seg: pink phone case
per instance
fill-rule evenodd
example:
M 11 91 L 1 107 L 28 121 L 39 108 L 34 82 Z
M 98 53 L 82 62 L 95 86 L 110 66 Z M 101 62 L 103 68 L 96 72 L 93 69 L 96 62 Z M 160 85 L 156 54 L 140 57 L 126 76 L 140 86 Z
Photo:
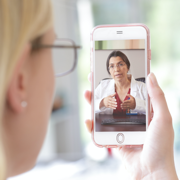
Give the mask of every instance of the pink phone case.
M 139 26 L 144 27 L 147 33 L 147 74 L 151 73 L 150 72 L 150 63 L 151 57 L 150 40 L 150 32 L 147 26 L 143 24 L 116 24 L 112 25 L 101 25 L 94 27 L 90 35 L 90 40 L 92 45 L 93 39 L 93 34 L 95 30 L 99 28 L 116 27 L 126 27 Z M 92 138 L 94 142 L 94 143 L 97 147 L 104 148 L 102 147 L 110 148 L 114 148 L 119 147 L 124 145 L 100 145 L 95 142 L 94 137 L 94 104 L 94 89 L 93 84 L 94 86 L 94 80 L 93 75 L 94 77 L 93 70 L 94 65 L 93 62 L 93 47 L 90 47 L 90 51 L 91 57 L 90 61 L 91 65 L 91 86 L 92 96 L 91 102 L 92 124 Z M 148 127 L 152 119 L 152 115 L 149 112 L 153 110 L 152 109 L 150 110 L 150 99 L 148 94 L 148 115 L 149 113 L 148 120 Z

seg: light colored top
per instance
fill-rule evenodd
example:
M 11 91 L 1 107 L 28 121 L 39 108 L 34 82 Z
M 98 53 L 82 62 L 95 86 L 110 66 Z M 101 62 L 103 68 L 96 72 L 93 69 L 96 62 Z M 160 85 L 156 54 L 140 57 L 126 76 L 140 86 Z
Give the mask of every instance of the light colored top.
M 104 107 L 103 106 L 100 110 L 99 107 L 100 103 L 102 99 L 106 97 L 115 93 L 115 83 L 114 79 L 109 79 L 111 80 L 104 80 L 100 82 L 100 83 L 95 90 L 95 101 L 94 99 L 95 104 L 94 105 L 95 113 L 108 114 L 113 114 L 113 109 Z M 134 110 L 131 110 L 131 112 L 136 112 L 140 114 L 146 114 L 146 95 L 147 93 L 146 88 L 146 84 L 142 82 L 138 81 L 137 82 L 131 74 L 128 74 L 128 79 L 132 80 L 131 81 L 131 90 L 130 95 L 131 95 L 135 98 L 136 104 L 136 106 Z

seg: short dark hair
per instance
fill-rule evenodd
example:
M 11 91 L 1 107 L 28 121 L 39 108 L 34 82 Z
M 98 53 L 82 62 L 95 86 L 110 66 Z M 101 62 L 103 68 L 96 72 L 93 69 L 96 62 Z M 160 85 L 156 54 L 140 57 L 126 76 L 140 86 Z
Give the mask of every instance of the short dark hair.
M 107 59 L 106 64 L 107 71 L 110 75 L 109 68 L 109 62 L 111 57 L 119 57 L 124 61 L 127 66 L 128 70 L 130 69 L 130 64 L 129 60 L 125 54 L 120 51 L 114 51 L 110 53 Z

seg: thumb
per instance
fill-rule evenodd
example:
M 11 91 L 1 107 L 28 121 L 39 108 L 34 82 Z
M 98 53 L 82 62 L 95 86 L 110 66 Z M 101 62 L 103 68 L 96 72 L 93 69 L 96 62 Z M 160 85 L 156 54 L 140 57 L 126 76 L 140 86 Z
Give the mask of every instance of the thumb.
M 113 94 L 111 94 L 110 97 L 113 97 L 117 94 L 115 93 Z
M 154 74 L 152 73 L 150 73 L 147 78 L 147 87 L 148 93 L 150 97 L 152 104 L 152 105 L 154 112 L 154 117 L 158 118 L 160 120 L 168 119 L 170 118 L 171 120 L 171 117 L 166 101 L 164 94 L 162 90 L 159 86 L 156 78 Z
M 84 93 L 84 96 L 86 100 L 90 105 L 91 103 L 91 94 L 92 96 L 91 91 L 86 90 Z

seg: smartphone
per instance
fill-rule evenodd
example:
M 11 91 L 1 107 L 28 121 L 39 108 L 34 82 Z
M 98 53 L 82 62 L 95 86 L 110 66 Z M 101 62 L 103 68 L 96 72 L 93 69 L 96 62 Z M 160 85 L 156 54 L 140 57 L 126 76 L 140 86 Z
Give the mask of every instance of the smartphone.
M 120 24 L 118 25 L 102 25 L 95 27 L 92 31 L 90 36 L 91 42 L 91 79 L 92 99 L 91 104 L 93 124 L 92 137 L 95 144 L 99 147 L 116 147 L 124 145 L 139 145 L 144 143 L 148 126 L 150 122 L 150 100 L 147 92 L 146 83 L 146 78 L 150 71 L 151 50 L 150 47 L 150 33 L 148 27 L 143 24 Z

